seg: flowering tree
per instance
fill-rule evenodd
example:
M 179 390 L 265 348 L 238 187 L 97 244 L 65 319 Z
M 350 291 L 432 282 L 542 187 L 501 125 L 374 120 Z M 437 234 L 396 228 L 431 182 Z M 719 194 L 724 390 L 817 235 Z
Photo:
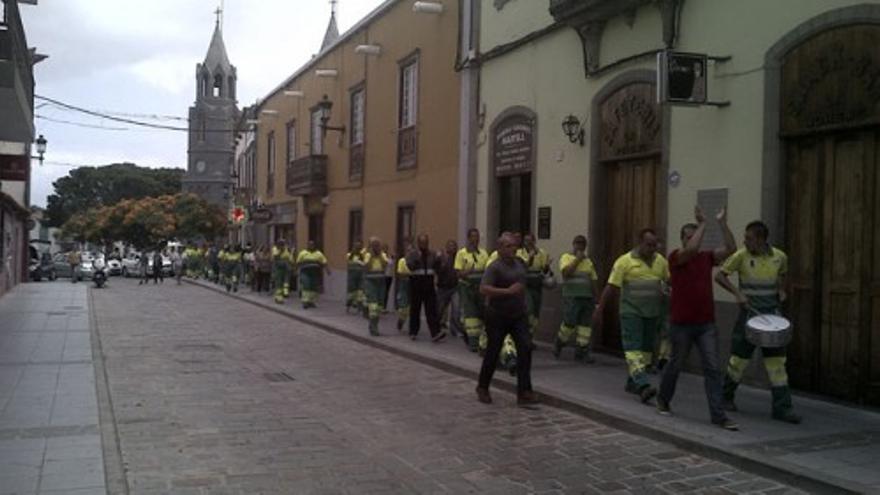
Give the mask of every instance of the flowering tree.
M 62 229 L 63 235 L 76 240 L 107 244 L 116 241 L 122 241 L 141 249 L 156 246 L 172 238 L 183 239 L 214 238 L 222 234 L 226 226 L 225 216 L 220 209 L 189 193 L 123 200 L 111 206 L 90 209 L 73 215 L 64 225 Z

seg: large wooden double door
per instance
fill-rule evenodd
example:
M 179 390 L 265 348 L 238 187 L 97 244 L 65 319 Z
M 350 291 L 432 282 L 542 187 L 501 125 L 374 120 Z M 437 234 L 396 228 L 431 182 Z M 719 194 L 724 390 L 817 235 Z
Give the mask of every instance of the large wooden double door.
M 787 308 L 794 325 L 794 339 L 789 351 L 789 373 L 794 386 L 854 401 L 880 404 L 880 102 L 880 58 L 875 47 L 880 46 L 880 26 L 852 26 L 829 30 L 806 41 L 787 56 L 783 65 L 782 130 L 785 154 L 785 209 L 786 247 L 789 252 L 791 299 Z
M 637 82 L 619 88 L 600 104 L 600 115 L 599 180 L 603 186 L 596 191 L 593 205 L 600 213 L 600 228 L 595 230 L 591 250 L 594 255 L 602 285 L 606 282 L 615 259 L 638 244 L 638 233 L 645 228 L 653 228 L 662 233 L 664 225 L 658 205 L 666 199 L 661 195 L 665 182 L 662 167 L 661 110 L 656 101 L 656 87 L 653 83 Z M 604 350 L 616 351 L 621 349 L 617 308 L 608 307 L 597 343 Z

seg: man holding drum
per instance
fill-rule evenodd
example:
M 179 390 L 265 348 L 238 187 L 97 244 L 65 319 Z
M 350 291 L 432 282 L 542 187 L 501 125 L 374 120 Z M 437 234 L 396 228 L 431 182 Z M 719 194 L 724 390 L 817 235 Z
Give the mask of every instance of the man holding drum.
M 731 354 L 723 387 L 725 409 L 735 411 L 734 395 L 756 346 L 747 340 L 745 328 L 747 320 L 752 316 L 778 313 L 781 302 L 785 300 L 784 279 L 787 272 L 787 254 L 768 244 L 769 229 L 762 221 L 754 221 L 747 225 L 744 240 L 745 247 L 740 249 L 724 262 L 721 270 L 715 277 L 716 282 L 735 296 L 741 307 L 739 316 L 733 330 Z M 772 388 L 772 418 L 797 425 L 802 418 L 794 413 L 786 369 L 786 352 L 784 347 L 761 347 L 764 363 Z M 727 276 L 737 272 L 739 279 L 739 288 L 734 287 Z
M 682 248 L 673 251 L 669 254 L 671 295 L 670 302 L 670 325 L 669 334 L 672 346 L 670 363 L 664 367 L 657 403 L 658 413 L 666 415 L 671 413 L 669 405 L 674 395 L 678 377 L 692 346 L 696 345 L 700 353 L 704 377 L 706 394 L 712 423 L 728 430 L 738 430 L 738 425 L 727 417 L 722 407 L 722 374 L 719 363 L 717 329 L 715 323 L 712 283 L 712 270 L 736 250 L 735 240 L 726 222 L 726 207 L 715 216 L 724 237 L 724 246 L 711 251 L 700 250 L 707 223 L 699 207 L 695 207 L 695 223 L 685 224 L 681 229 Z

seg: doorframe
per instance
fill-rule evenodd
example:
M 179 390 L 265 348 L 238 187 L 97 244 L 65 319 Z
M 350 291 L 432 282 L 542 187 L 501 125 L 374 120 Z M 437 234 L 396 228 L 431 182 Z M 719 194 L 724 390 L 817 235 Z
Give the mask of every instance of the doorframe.
M 764 130 L 761 187 L 761 217 L 770 229 L 771 237 L 781 242 L 786 238 L 785 225 L 785 207 L 787 203 L 784 178 L 786 177 L 784 148 L 784 142 L 780 137 L 782 65 L 785 55 L 812 37 L 830 29 L 861 24 L 880 24 L 880 5 L 862 4 L 829 10 L 804 21 L 781 38 L 766 51 L 764 65 Z
M 590 205 L 589 224 L 585 230 L 588 232 L 589 251 L 594 260 L 602 259 L 601 246 L 592 240 L 607 237 L 608 227 L 604 222 L 605 206 L 608 202 L 607 175 L 599 157 L 601 133 L 601 107 L 604 102 L 622 88 L 634 83 L 649 83 L 657 86 L 657 74 L 655 70 L 645 69 L 637 69 L 621 73 L 605 84 L 594 96 L 591 103 L 590 150 L 589 190 L 590 194 Z M 660 104 L 661 120 L 661 154 L 660 171 L 657 175 L 655 206 L 656 225 L 651 226 L 664 239 L 667 246 L 671 245 L 671 240 L 667 238 L 668 212 L 668 202 L 669 194 L 667 183 L 669 168 L 671 129 L 671 108 L 667 105 Z M 611 267 L 599 267 L 603 270 Z
M 496 212 L 492 214 L 487 214 L 486 222 L 487 226 L 480 243 L 490 252 L 494 249 L 495 242 L 500 234 L 498 213 L 500 209 L 500 197 L 498 183 L 498 178 L 495 174 L 493 157 L 494 153 L 494 135 L 496 127 L 504 120 L 514 115 L 522 115 L 530 119 L 532 124 L 532 163 L 530 191 L 531 199 L 529 216 L 532 229 L 537 225 L 537 204 L 538 150 L 539 141 L 538 116 L 534 111 L 527 107 L 519 105 L 514 105 L 507 108 L 495 116 L 489 128 L 488 164 L 487 171 L 487 201 L 488 207 L 487 212 Z
M 764 65 L 764 124 L 760 211 L 762 218 L 770 229 L 771 237 L 781 244 L 786 243 L 787 176 L 785 142 L 780 136 L 781 128 L 782 69 L 784 57 L 791 51 L 815 36 L 832 29 L 858 25 L 880 24 L 880 5 L 862 4 L 828 10 L 801 23 L 784 35 L 766 51 Z M 870 362 L 871 344 L 863 340 L 871 337 L 862 335 L 860 341 L 862 366 L 858 373 L 859 401 L 865 401 L 870 393 Z M 821 370 L 821 362 L 811 363 L 813 375 Z M 820 384 L 814 379 L 810 390 L 819 390 Z M 821 359 L 822 348 L 816 351 Z M 821 320 L 816 322 L 821 326 Z

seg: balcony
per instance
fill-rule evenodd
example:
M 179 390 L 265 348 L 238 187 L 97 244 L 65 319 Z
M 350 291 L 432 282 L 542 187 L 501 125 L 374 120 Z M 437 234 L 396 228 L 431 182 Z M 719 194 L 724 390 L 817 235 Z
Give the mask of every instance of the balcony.
M 288 165 L 286 171 L 286 191 L 288 195 L 295 196 L 323 196 L 327 194 L 327 155 L 310 155 L 293 160 Z
M 0 115 L 4 115 L 0 122 L 0 141 L 30 143 L 34 137 L 33 116 L 34 82 L 33 71 L 33 59 L 27 43 L 18 8 L 17 1 L 2 1 L 2 17 L 0 17 Z

